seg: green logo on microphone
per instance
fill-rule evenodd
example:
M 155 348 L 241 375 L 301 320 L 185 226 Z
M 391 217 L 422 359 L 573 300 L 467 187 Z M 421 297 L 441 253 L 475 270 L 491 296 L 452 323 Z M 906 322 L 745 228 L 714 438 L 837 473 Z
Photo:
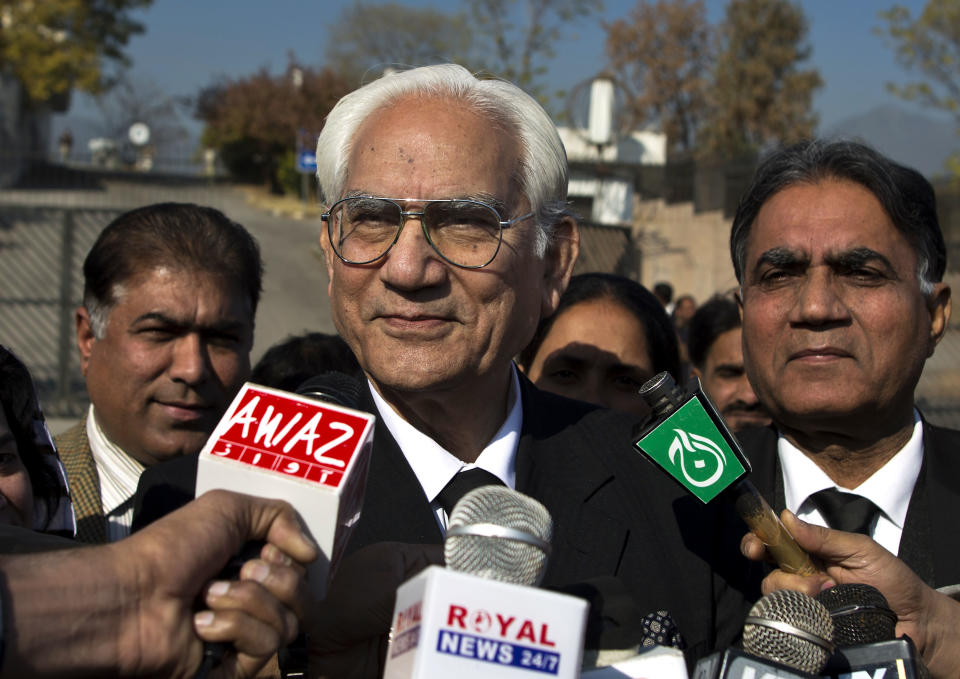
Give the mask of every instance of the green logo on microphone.
M 635 444 L 640 450 L 704 503 L 708 502 L 746 473 L 746 469 L 732 449 L 714 421 L 697 398 L 692 398 Z

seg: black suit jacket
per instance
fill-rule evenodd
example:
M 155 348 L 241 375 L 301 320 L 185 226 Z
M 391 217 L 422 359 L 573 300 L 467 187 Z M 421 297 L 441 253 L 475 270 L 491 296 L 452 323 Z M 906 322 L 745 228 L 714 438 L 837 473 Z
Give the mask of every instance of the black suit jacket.
M 737 547 L 745 528 L 726 505 L 703 506 L 632 449 L 635 421 L 633 417 L 542 392 L 521 375 L 523 422 L 516 463 L 516 488 L 544 503 L 554 521 L 553 550 L 543 585 L 561 588 L 602 576 L 616 576 L 633 596 L 641 614 L 666 609 L 672 614 L 687 643 L 689 658 L 699 658 L 717 647 L 725 647 L 738 637 L 749 602 L 757 597 L 759 568 L 742 558 Z M 376 542 L 393 541 L 424 544 L 440 543 L 442 539 L 436 518 L 416 477 L 386 426 L 378 418 L 362 513 L 350 539 L 347 553 Z M 196 463 L 194 458 L 176 460 L 148 469 L 140 479 L 134 529 L 192 497 Z M 369 392 L 359 409 L 377 412 Z
M 960 532 L 956 528 L 954 512 L 960 511 L 960 432 L 931 425 L 924 420 L 924 456 L 920 472 L 910 500 L 898 554 L 928 585 L 939 587 L 960 583 Z M 777 431 L 771 426 L 740 431 L 737 436 L 753 467 L 752 480 L 775 509 L 779 512 L 785 507 L 783 475 L 777 452 Z

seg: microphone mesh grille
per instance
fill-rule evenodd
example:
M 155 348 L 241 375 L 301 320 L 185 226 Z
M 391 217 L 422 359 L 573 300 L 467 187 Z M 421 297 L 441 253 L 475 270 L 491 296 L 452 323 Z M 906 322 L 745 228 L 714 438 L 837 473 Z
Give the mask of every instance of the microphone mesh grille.
M 891 610 L 887 601 L 881 592 L 870 585 L 859 583 L 849 583 L 835 586 L 819 593 L 816 598 L 830 611 L 834 626 L 834 641 L 838 647 L 894 640 L 897 617 Z M 848 606 L 860 606 L 863 610 L 848 614 L 833 614 Z
M 826 663 L 830 654 L 827 649 L 799 636 L 767 626 L 746 623 L 743 632 L 743 647 L 745 651 L 758 657 L 774 661 L 811 674 L 817 674 Z M 828 611 L 823 605 L 805 594 L 790 590 L 779 590 L 766 595 L 754 604 L 748 615 L 766 620 L 786 623 L 828 642 L 832 640 L 833 624 Z
M 502 537 L 492 537 L 472 535 L 449 535 L 445 542 L 445 560 L 448 568 L 490 579 L 528 586 L 537 585 L 544 574 L 548 554 L 540 547 Z M 464 496 L 453 509 L 448 522 L 448 530 L 456 526 L 468 526 L 478 524 L 493 524 L 521 531 L 549 543 L 552 537 L 552 520 L 546 508 L 534 499 L 503 486 L 491 485 L 475 489 Z

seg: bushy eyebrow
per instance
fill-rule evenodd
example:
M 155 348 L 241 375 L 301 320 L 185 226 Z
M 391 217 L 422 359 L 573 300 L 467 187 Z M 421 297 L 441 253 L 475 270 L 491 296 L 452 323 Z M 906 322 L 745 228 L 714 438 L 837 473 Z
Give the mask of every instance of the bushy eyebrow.
M 799 253 L 786 247 L 776 247 L 763 252 L 758 258 L 754 269 L 758 268 L 763 265 L 769 265 L 777 267 L 791 267 L 809 263 L 809 256 L 797 254 Z
M 825 257 L 826 262 L 833 268 L 839 268 L 848 270 L 861 267 L 871 262 L 875 262 L 879 261 L 884 267 L 890 271 L 894 270 L 892 265 L 886 256 L 867 247 L 858 247 L 837 253 L 832 253 Z
M 824 260 L 831 268 L 847 270 L 861 267 L 871 262 L 879 262 L 888 270 L 893 271 L 893 266 L 886 256 L 868 247 L 863 246 L 824 255 Z M 786 247 L 774 247 L 761 254 L 756 263 L 755 269 L 763 265 L 767 265 L 782 268 L 808 265 L 810 259 L 808 255 L 802 255 Z
M 169 316 L 160 312 L 148 312 L 136 318 L 130 326 L 151 322 L 158 323 L 166 327 L 187 330 L 196 330 L 208 332 L 229 333 L 240 333 L 245 326 L 243 322 L 226 319 L 218 321 L 208 325 L 199 325 Z

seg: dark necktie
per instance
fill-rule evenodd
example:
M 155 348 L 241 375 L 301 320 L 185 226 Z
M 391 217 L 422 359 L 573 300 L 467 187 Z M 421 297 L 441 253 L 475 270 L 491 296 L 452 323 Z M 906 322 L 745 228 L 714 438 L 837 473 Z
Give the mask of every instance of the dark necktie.
M 867 498 L 851 493 L 842 492 L 834 488 L 830 488 L 815 493 L 810 498 L 831 528 L 844 531 L 869 535 L 871 523 L 879 511 L 875 504 Z
M 458 472 L 439 493 L 436 500 L 444 509 L 448 517 L 449 517 L 458 501 L 469 492 L 477 488 L 489 485 L 504 485 L 502 481 L 492 473 L 480 468 L 474 468 Z

